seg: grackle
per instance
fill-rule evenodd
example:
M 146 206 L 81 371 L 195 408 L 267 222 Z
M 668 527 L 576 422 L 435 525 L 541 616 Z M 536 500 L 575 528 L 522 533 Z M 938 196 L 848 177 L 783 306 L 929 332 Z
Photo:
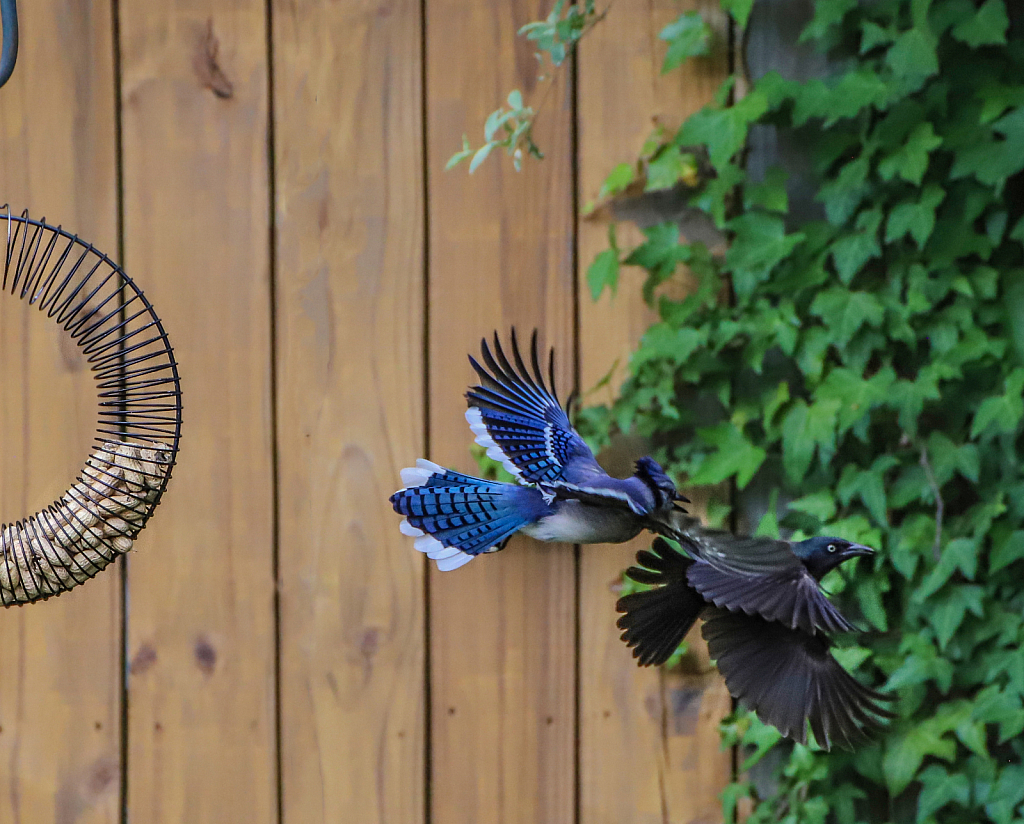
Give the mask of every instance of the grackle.
M 702 634 L 731 694 L 756 712 L 760 718 L 799 743 L 806 743 L 807 721 L 819 746 L 851 748 L 893 714 L 882 705 L 892 699 L 859 683 L 831 656 L 829 634 L 856 629 L 830 602 L 818 584 L 823 575 L 851 558 L 874 554 L 870 548 L 835 537 L 817 537 L 799 542 L 740 537 L 701 528 L 688 518 L 688 526 L 674 535 L 689 555 L 681 554 L 662 538 L 656 539 L 651 550 L 637 553 L 638 566 L 628 568 L 626 575 L 636 581 L 656 588 L 623 596 L 617 604 L 621 634 L 641 666 L 665 663 L 700 615 L 704 618 Z

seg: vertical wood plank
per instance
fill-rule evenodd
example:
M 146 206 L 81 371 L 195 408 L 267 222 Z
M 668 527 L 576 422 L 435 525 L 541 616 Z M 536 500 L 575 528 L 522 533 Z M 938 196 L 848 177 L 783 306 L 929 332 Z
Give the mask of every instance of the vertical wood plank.
M 550 4 L 536 0 L 465 4 L 454 0 L 428 0 L 426 21 L 429 207 L 430 458 L 463 471 L 478 471 L 468 451 L 473 439 L 464 418 L 466 387 L 476 380 L 465 355 L 479 351 L 480 338 L 516 325 L 525 339 L 538 326 L 544 345 L 558 348 L 557 380 L 564 396 L 572 384 L 573 325 L 571 107 L 564 73 L 540 114 L 537 138 L 547 156 L 543 162 L 526 161 L 520 174 L 498 153 L 469 177 L 465 165 L 445 174 L 444 163 L 460 147 L 463 131 L 478 141 L 484 119 L 514 87 L 521 89 L 528 104 L 538 105 L 534 87 L 538 68 L 531 43 L 515 35 L 523 24 L 548 14 Z M 564 824 L 574 817 L 574 557 L 571 547 L 539 544 L 517 536 L 502 553 L 478 559 L 456 571 L 441 574 L 430 563 L 431 719 L 432 739 L 432 824 Z
M 718 793 L 729 779 L 730 755 L 719 748 L 717 722 L 730 708 L 730 699 L 719 676 L 706 671 L 706 659 L 683 674 L 638 668 L 615 628 L 614 604 L 622 570 L 634 560 L 637 549 L 650 544 L 651 535 L 644 535 L 627 545 L 585 548 L 582 555 L 580 612 L 581 640 L 580 824 L 679 824 L 720 820 Z M 657 33 L 683 11 L 698 9 L 708 17 L 718 6 L 709 0 L 657 1 L 643 7 L 612 5 L 605 20 L 581 43 L 579 78 L 579 170 L 582 201 L 594 200 L 604 178 L 617 163 L 634 161 L 656 118 L 670 130 L 707 101 L 726 74 L 724 42 L 715 58 L 701 59 L 662 78 L 660 70 L 665 48 Z M 618 362 L 610 386 L 617 387 L 625 377 L 629 356 L 643 332 L 656 318 L 641 301 L 639 271 L 623 270 L 617 295 L 592 302 L 585 281 L 586 268 L 606 245 L 606 223 L 582 218 L 579 227 L 581 291 L 580 324 L 581 388 L 590 388 Z M 626 249 L 643 239 L 636 226 L 619 224 L 619 243 Z M 696 646 L 703 644 L 696 632 L 689 637 Z
M 78 589 L 46 602 L 0 612 L 0 646 L 4 651 L 0 680 L 0 822 L 74 822 L 80 824 L 118 821 L 120 779 L 120 576 L 114 567 Z M 109 2 L 70 5 L 60 0 L 42 0 L 20 6 L 21 46 L 16 71 L 0 92 L 0 202 L 62 225 L 117 257 L 117 207 L 112 20 Z M 0 520 L 6 523 L 30 514 L 55 500 L 74 479 L 90 450 L 97 420 L 96 386 L 76 345 L 53 321 L 8 293 L 0 295 L 0 422 Z M 150 546 L 145 533 L 138 546 L 144 550 Z
M 386 499 L 400 485 L 399 470 L 424 453 L 423 226 L 421 13 L 419 1 L 335 3 L 280 0 L 273 5 L 276 143 L 278 414 L 280 534 L 283 820 L 290 823 L 421 824 L 424 820 L 424 564 L 399 529 Z
M 165 321 L 180 362 L 186 416 L 179 462 L 147 550 L 129 563 L 129 819 L 150 822 L 210 821 L 264 824 L 277 818 L 274 665 L 273 569 L 268 206 L 266 21 L 264 4 L 231 0 L 149 2 L 125 0 L 120 3 L 126 247 L 126 264 L 146 288 Z

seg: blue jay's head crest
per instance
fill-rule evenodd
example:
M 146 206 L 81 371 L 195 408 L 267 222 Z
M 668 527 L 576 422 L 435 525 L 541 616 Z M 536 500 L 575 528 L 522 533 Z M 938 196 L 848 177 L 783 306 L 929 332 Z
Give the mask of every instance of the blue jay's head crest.
M 675 501 L 689 502 L 687 498 L 680 495 L 673 481 L 656 461 L 649 457 L 642 457 L 635 462 L 635 476 L 642 480 L 654 494 L 658 507 L 663 508 L 670 507 Z

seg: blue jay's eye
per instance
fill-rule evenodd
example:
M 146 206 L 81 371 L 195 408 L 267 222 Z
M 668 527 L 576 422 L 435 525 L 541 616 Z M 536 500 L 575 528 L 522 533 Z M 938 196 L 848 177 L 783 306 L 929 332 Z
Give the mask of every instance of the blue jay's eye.
M 832 553 L 836 552 L 837 548 L 835 544 L 829 544 L 827 547 L 827 552 Z

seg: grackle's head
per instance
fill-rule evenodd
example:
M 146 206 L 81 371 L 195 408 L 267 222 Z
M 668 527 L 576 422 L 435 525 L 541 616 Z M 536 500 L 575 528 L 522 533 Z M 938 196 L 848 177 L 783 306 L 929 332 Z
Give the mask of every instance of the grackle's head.
M 819 580 L 827 573 L 849 559 L 861 556 L 873 555 L 875 551 L 866 546 L 835 537 L 819 536 L 795 543 L 792 548 L 794 552 L 802 561 L 814 578 Z
M 635 462 L 635 476 L 642 480 L 654 495 L 659 509 L 671 508 L 676 501 L 689 503 L 688 499 L 679 494 L 674 482 L 664 471 L 658 462 L 649 457 L 642 457 Z

